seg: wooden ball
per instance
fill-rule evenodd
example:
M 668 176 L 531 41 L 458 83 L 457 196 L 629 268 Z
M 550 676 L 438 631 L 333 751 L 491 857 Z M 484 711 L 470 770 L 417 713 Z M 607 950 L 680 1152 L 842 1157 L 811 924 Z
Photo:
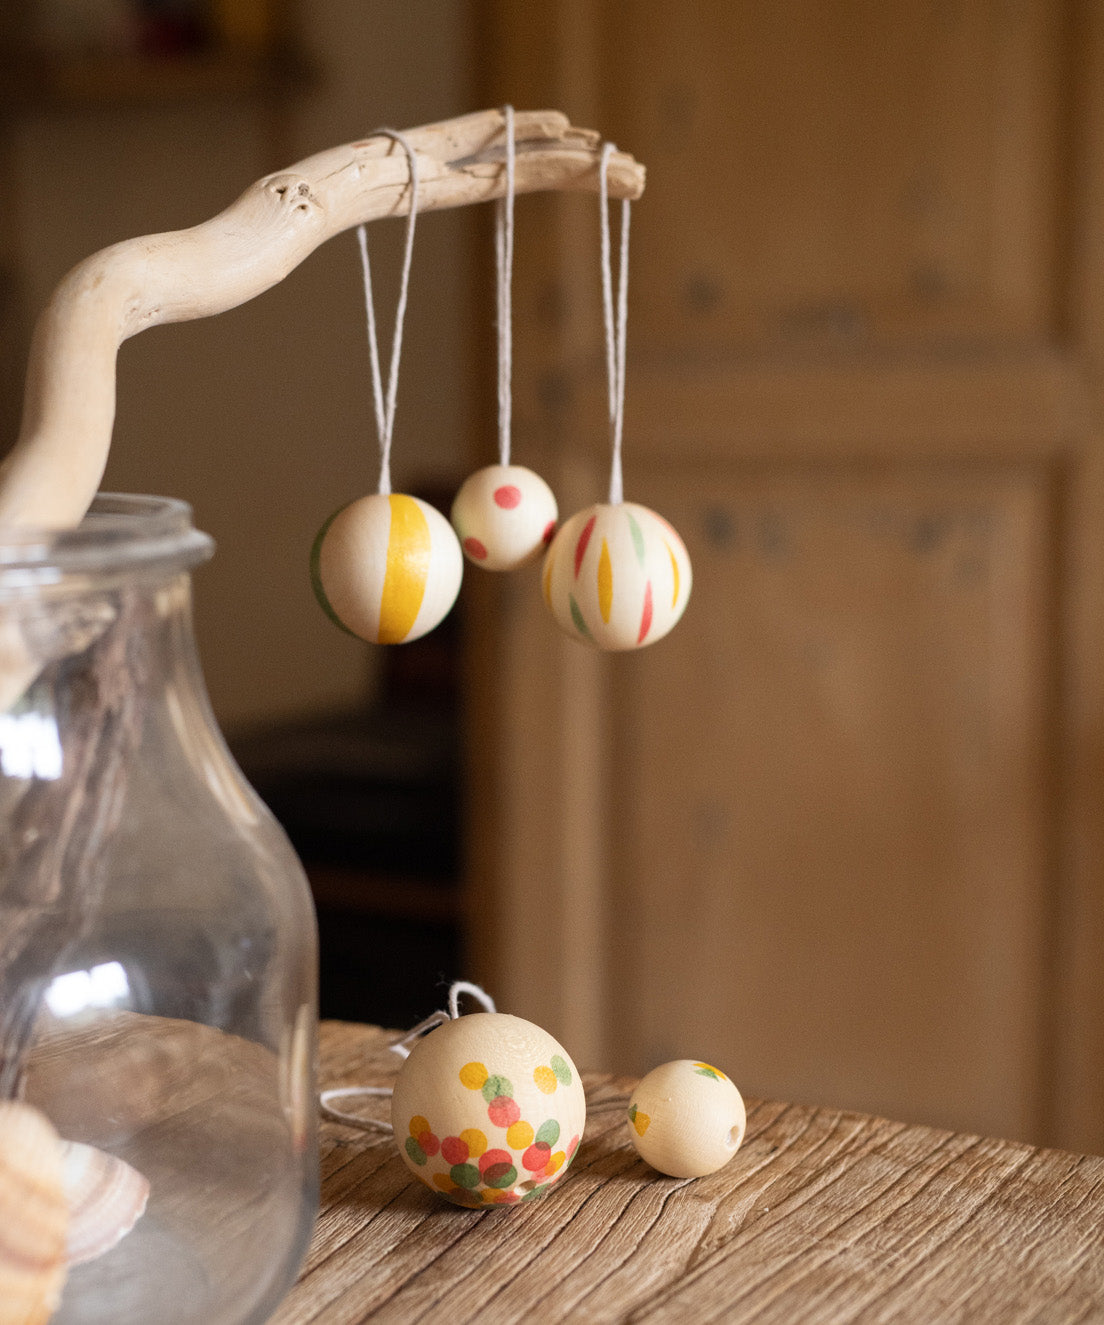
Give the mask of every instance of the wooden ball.
M 451 510 L 451 520 L 467 559 L 487 570 L 512 570 L 536 559 L 547 546 L 555 532 L 558 510 L 554 494 L 541 477 L 526 467 L 494 465 L 482 469 L 469 476 L 458 491 Z
M 742 1141 L 746 1127 L 746 1110 L 738 1089 L 723 1072 L 704 1063 L 690 1060 L 677 1060 L 657 1067 L 640 1081 L 629 1100 L 628 1117 L 631 1140 L 642 1158 L 661 1173 L 676 1177 L 700 1177 L 718 1170 L 732 1158 Z
M 423 500 L 403 494 L 376 494 L 357 499 L 331 516 L 316 536 L 311 555 L 311 580 L 317 599 L 332 621 L 350 633 L 374 643 L 391 644 L 415 640 L 439 624 L 457 598 L 464 563 L 455 534 L 443 515 Z
M 534 1024 L 506 1013 L 474 1013 L 454 1018 L 419 1040 L 400 1070 L 394 1086 L 391 1115 L 396 1141 L 409 1168 L 422 1183 L 460 1205 L 481 1208 L 497 1204 L 512 1204 L 538 1196 L 563 1177 L 577 1149 L 585 1125 L 585 1096 L 579 1074 L 567 1053 L 552 1036 Z
M 690 595 L 692 576 L 688 553 L 678 533 L 660 515 L 636 503 L 597 504 L 569 518 L 556 534 L 545 558 L 542 581 L 545 600 L 559 626 L 573 637 L 605 650 L 627 650 L 642 647 L 665 636 L 681 617 Z

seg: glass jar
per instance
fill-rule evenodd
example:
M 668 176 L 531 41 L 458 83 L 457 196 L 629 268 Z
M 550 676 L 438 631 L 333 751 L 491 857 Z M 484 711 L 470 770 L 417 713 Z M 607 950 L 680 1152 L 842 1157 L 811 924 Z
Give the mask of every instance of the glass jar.
M 234 765 L 210 712 L 192 638 L 189 571 L 212 553 L 211 539 L 193 529 L 189 507 L 167 499 L 104 495 L 78 529 L 55 534 L 0 530 L 0 1099 L 18 1098 L 43 1110 L 61 1138 L 70 1208 L 69 1269 L 54 1321 L 67 1325 L 191 1322 L 219 1325 L 266 1319 L 297 1274 L 317 1209 L 318 1187 L 314 1070 L 316 1021 L 316 928 L 305 876 L 283 833 Z

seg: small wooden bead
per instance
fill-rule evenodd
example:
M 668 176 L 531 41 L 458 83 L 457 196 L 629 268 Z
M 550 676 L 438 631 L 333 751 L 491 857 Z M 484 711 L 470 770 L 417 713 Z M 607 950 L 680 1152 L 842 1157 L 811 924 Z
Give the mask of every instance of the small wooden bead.
M 468 560 L 486 570 L 513 570 L 533 560 L 546 548 L 554 533 L 558 514 L 556 499 L 545 481 L 533 471 L 521 466 L 492 465 L 475 472 L 462 485 L 452 505 L 451 520 Z
M 671 525 L 652 510 L 634 503 L 598 504 L 573 515 L 556 533 L 546 556 L 541 579 L 545 600 L 560 628 L 575 638 L 605 650 L 627 650 L 643 647 L 665 636 L 680 619 L 690 595 L 692 577 L 689 557 L 681 538 Z
M 476 1208 L 516 1203 L 538 1196 L 563 1177 L 574 1156 L 585 1125 L 586 1105 L 582 1080 L 565 1050 L 543 1029 L 521 1018 L 501 1013 L 474 1013 L 455 1018 L 418 1040 L 399 1072 L 392 1096 L 392 1124 L 401 1155 L 413 1174 L 428 1187 L 458 1204 Z
M 453 530 L 442 514 L 423 500 L 403 494 L 375 494 L 355 500 L 331 516 L 315 539 L 311 555 L 311 578 L 316 597 L 331 619 L 348 632 L 374 643 L 400 643 L 420 638 L 440 622 L 457 599 L 464 562 Z
M 718 1170 L 732 1158 L 742 1141 L 746 1126 L 746 1109 L 738 1089 L 723 1072 L 707 1064 L 691 1060 L 677 1060 L 657 1067 L 640 1081 L 629 1100 L 628 1119 L 631 1139 L 640 1156 L 659 1172 L 676 1177 L 700 1177 Z

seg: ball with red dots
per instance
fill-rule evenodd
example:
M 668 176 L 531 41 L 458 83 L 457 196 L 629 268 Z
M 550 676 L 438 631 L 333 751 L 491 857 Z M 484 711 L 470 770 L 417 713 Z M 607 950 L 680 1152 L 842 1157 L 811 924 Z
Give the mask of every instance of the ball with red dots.
M 331 516 L 316 537 L 311 554 L 311 578 L 316 597 L 330 619 L 349 633 L 374 643 L 400 643 L 417 639 L 439 624 L 457 598 L 463 570 L 463 560 L 455 534 L 443 515 L 423 500 L 403 494 L 375 494 L 355 500 Z
M 458 491 L 451 510 L 451 519 L 466 557 L 475 564 L 487 570 L 512 570 L 532 561 L 546 548 L 554 533 L 558 514 L 556 499 L 548 485 L 539 475 L 524 467 L 512 465 L 491 465 L 471 474 Z
M 396 1141 L 411 1172 L 430 1189 L 463 1206 L 478 1208 L 531 1200 L 562 1179 L 575 1154 L 585 1126 L 585 1093 L 576 1067 L 560 1044 L 539 1026 L 505 1013 L 472 1013 L 451 1020 L 419 1040 L 404 1063 L 395 1082 L 391 1113 Z
M 653 511 L 636 503 L 595 504 L 568 519 L 557 532 L 546 555 L 542 578 L 545 600 L 560 628 L 577 639 L 605 650 L 627 650 L 643 647 L 665 636 L 680 619 L 689 598 L 692 581 L 690 560 L 682 539 L 670 524 Z
M 741 1144 L 746 1128 L 746 1110 L 739 1090 L 724 1073 L 706 1063 L 692 1060 L 677 1060 L 657 1067 L 641 1080 L 631 1095 L 628 1111 L 630 1138 L 643 1159 L 660 1172 L 673 1177 L 695 1178 L 712 1173 L 727 1163 Z

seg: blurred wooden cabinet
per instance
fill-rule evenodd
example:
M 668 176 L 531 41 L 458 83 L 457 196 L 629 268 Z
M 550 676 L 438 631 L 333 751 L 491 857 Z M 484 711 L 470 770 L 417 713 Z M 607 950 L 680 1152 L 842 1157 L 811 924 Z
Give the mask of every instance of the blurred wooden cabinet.
M 604 131 L 649 166 L 649 187 L 633 214 L 625 468 L 627 497 L 659 508 L 683 532 L 696 570 L 691 606 L 673 635 L 639 654 L 599 657 L 557 635 L 531 582 L 485 585 L 473 665 L 473 953 L 505 1006 L 558 1030 L 579 1058 L 633 1071 L 684 1054 L 720 1060 L 749 1091 L 870 1109 L 909 1119 L 1104 1150 L 1104 518 L 1104 12 L 1092 3 L 1003 0 L 706 2 L 556 0 L 538 8 L 483 0 L 491 58 L 486 100 L 556 105 Z M 604 496 L 606 467 L 596 205 L 584 197 L 520 201 L 515 282 L 516 456 L 557 483 L 565 514 Z

